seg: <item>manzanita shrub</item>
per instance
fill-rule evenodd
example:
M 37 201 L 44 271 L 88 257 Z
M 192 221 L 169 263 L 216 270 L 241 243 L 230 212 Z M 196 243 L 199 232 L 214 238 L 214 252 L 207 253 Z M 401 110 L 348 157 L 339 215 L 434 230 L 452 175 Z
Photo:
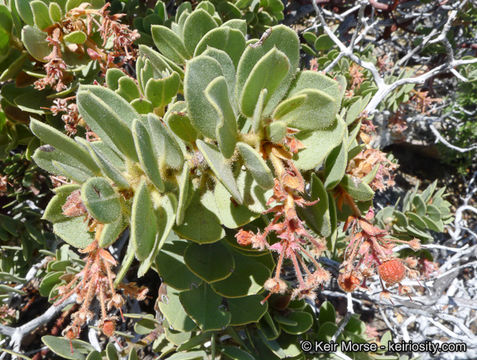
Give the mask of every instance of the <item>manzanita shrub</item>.
M 123 355 L 135 360 L 143 347 L 152 343 L 152 351 L 174 359 L 228 358 L 233 359 L 264 359 L 305 358 L 299 345 L 301 340 L 329 340 L 338 329 L 333 306 L 325 301 L 316 315 L 314 302 L 319 288 L 335 280 L 345 292 L 355 291 L 376 274 L 382 279 L 384 296 L 394 284 L 402 294 L 410 291 L 399 283 L 407 276 L 418 277 L 423 264 L 407 253 L 400 258 L 393 250 L 395 244 L 406 244 L 414 251 L 420 250 L 420 242 L 433 240 L 428 231 L 441 231 L 450 218 L 449 203 L 442 199 L 444 189 L 436 191 L 435 183 L 420 194 L 416 189 L 405 197 L 401 210 L 388 206 L 374 215 L 373 202 L 374 193 L 392 185 L 396 163 L 369 144 L 369 124 L 362 112 L 370 98 L 369 91 L 343 101 L 349 82 L 345 76 L 330 77 L 314 70 L 300 70 L 300 41 L 295 31 L 283 25 L 269 26 L 259 39 L 248 35 L 282 19 L 282 1 L 202 1 L 194 8 L 185 1 L 170 18 L 163 3 L 135 21 L 144 40 L 137 50 L 130 47 L 139 34 L 118 22 L 122 15 L 110 13 L 103 1 L 33 1 L 11 1 L 17 27 L 22 26 L 23 57 L 32 56 L 34 69 L 9 69 L 5 79 L 22 72 L 38 78 L 28 88 L 53 88 L 55 102 L 39 110 L 45 117 L 31 116 L 28 129 L 42 142 L 31 157 L 37 165 L 60 181 L 43 215 L 57 236 L 67 243 L 52 253 L 39 292 L 58 305 L 74 297 L 79 306 L 61 337 L 45 336 L 42 341 L 55 353 L 67 359 L 115 359 Z M 93 319 L 104 335 L 112 340 L 125 336 L 123 323 L 135 321 L 134 332 L 144 339 L 118 350 L 111 342 L 101 354 L 80 338 Z M 155 314 L 122 313 L 129 297 L 141 301 L 152 294 L 127 278 L 141 278 L 152 269 L 161 279 Z M 368 341 L 363 322 L 353 316 L 337 340 Z M 51 117 L 63 111 L 67 113 L 66 135 Z M 326 258 L 342 262 L 339 274 L 321 265 Z M 360 354 L 360 358 L 379 358 L 384 353 Z M 237 17 L 247 9 L 246 21 Z M 14 99 L 7 106 L 21 106 Z

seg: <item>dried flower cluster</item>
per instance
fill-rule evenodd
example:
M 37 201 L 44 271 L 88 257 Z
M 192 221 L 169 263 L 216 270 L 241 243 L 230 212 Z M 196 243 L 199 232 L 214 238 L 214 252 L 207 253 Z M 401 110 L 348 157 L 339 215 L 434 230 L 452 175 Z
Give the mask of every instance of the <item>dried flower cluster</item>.
M 388 285 L 399 284 L 399 292 L 402 293 L 409 293 L 410 289 L 401 285 L 400 283 L 406 276 L 417 277 L 418 272 L 410 268 L 417 264 L 394 257 L 393 250 L 397 243 L 405 243 L 415 250 L 420 249 L 420 244 L 418 239 L 414 239 L 410 241 L 405 241 L 389 237 L 387 231 L 381 229 L 371 224 L 374 215 L 371 210 L 364 218 L 351 216 L 345 224 L 345 230 L 350 229 L 349 243 L 344 254 L 344 259 L 338 280 L 339 285 L 345 292 L 351 292 L 355 290 L 359 287 L 366 287 L 365 283 L 366 279 L 374 275 L 376 271 L 382 281 Z M 383 295 L 389 294 L 383 283 Z
M 71 340 L 79 336 L 82 326 L 94 317 L 94 313 L 90 310 L 95 298 L 99 301 L 101 309 L 101 316 L 99 327 L 106 336 L 110 337 L 114 334 L 117 317 L 109 314 L 110 310 L 117 309 L 122 313 L 121 309 L 125 302 L 123 296 L 116 292 L 113 282 L 115 275 L 112 269 L 118 264 L 111 254 L 105 249 L 98 246 L 98 240 L 102 232 L 103 225 L 91 220 L 87 213 L 85 206 L 81 203 L 79 189 L 70 195 L 62 208 L 64 215 L 72 217 L 86 215 L 85 221 L 90 219 L 90 229 L 95 232 L 95 240 L 80 252 L 86 254 L 85 267 L 77 274 L 66 274 L 61 278 L 68 283 L 58 288 L 58 295 L 59 299 L 56 304 L 60 304 L 74 294 L 78 295 L 75 301 L 82 306 L 72 316 L 72 323 L 64 331 L 64 335 Z M 133 283 L 118 285 L 126 296 L 133 296 L 140 301 L 145 299 L 147 288 L 137 286 Z
M 385 153 L 377 149 L 370 148 L 362 151 L 352 159 L 350 161 L 347 168 L 347 173 L 359 179 L 362 179 L 372 172 L 377 168 L 376 175 L 369 185 L 373 190 L 377 190 L 381 191 L 395 184 L 393 172 L 397 169 L 398 165 L 388 159 Z
M 62 34 L 60 28 L 54 28 L 46 39 L 48 43 L 53 49 L 49 55 L 44 58 L 47 62 L 44 66 L 46 73 L 46 77 L 40 79 L 35 82 L 35 88 L 42 91 L 46 86 L 50 86 L 58 92 L 68 88 L 63 82 L 67 66 L 62 57 L 61 44 L 61 38 Z
M 48 62 L 44 65 L 46 76 L 35 82 L 35 87 L 40 90 L 50 86 L 59 92 L 67 88 L 66 84 L 73 78 L 67 75 L 67 65 L 63 58 L 63 53 L 67 51 L 75 54 L 81 57 L 86 56 L 98 62 L 103 72 L 112 67 L 119 68 L 127 62 L 135 58 L 135 51 L 132 47 L 134 41 L 139 38 L 138 30 L 132 30 L 126 25 L 118 22 L 125 14 L 118 14 L 110 15 L 109 10 L 110 3 L 108 2 L 100 9 L 90 9 L 90 4 L 85 2 L 78 7 L 69 11 L 61 22 L 56 23 L 44 30 L 48 33 L 47 41 L 52 48 L 51 53 L 44 60 Z M 67 43 L 63 41 L 64 36 L 77 31 L 82 31 L 87 37 L 83 44 Z M 103 44 L 97 44 L 93 38 L 98 31 Z M 112 39 L 112 47 L 107 46 Z
M 428 95 L 429 91 L 424 91 L 412 90 L 413 96 L 410 100 L 416 110 L 419 111 L 424 114 L 428 114 L 429 112 L 428 110 L 432 103 L 437 103 L 442 102 L 442 98 L 432 98 Z
M 279 257 L 274 277 L 267 280 L 263 286 L 270 292 L 265 301 L 273 293 L 284 294 L 288 286 L 280 277 L 284 260 L 289 259 L 292 263 L 299 286 L 292 291 L 292 298 L 301 298 L 306 297 L 314 299 L 316 295 L 313 290 L 330 279 L 330 274 L 315 260 L 315 256 L 319 256 L 326 247 L 323 241 L 315 239 L 306 229 L 303 222 L 296 213 L 296 206 L 302 207 L 314 205 L 318 201 L 310 202 L 306 201 L 301 195 L 304 191 L 304 179 L 291 160 L 293 153 L 304 147 L 298 140 L 290 136 L 296 131 L 289 129 L 285 142 L 287 147 L 268 144 L 264 144 L 264 152 L 271 161 L 275 169 L 276 177 L 272 195 L 267 204 L 271 206 L 264 214 L 273 214 L 272 220 L 265 228 L 263 233 L 255 233 L 241 229 L 236 235 L 237 242 L 244 246 L 250 245 L 254 248 L 262 250 L 266 248 L 279 254 Z M 268 237 L 274 233 L 278 241 L 270 245 Z M 314 267 L 313 273 L 309 268 L 304 259 L 310 260 Z M 309 244 L 313 250 L 307 250 Z
M 10 320 L 14 319 L 16 315 L 16 310 L 13 308 L 11 308 L 6 304 L 0 306 L 0 324 L 4 324 L 8 322 Z
M 6 175 L 2 176 L 0 174 L 0 196 L 4 196 L 7 192 L 7 177 Z
M 68 135 L 75 135 L 77 132 L 77 127 L 81 120 L 78 110 L 77 104 L 73 102 L 68 104 L 68 100 L 74 99 L 74 97 L 70 98 L 58 98 L 53 101 L 54 105 L 49 108 L 54 116 L 55 116 L 62 112 L 61 118 L 65 124 L 65 129 Z

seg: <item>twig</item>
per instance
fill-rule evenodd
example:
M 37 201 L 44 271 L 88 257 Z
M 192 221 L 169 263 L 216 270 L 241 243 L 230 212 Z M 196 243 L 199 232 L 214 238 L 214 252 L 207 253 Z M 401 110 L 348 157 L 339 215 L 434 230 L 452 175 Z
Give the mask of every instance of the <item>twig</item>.
M 12 327 L 0 325 L 0 333 L 7 336 L 11 337 L 10 344 L 15 352 L 20 352 L 21 343 L 24 337 L 42 325 L 47 323 L 53 319 L 63 308 L 75 302 L 76 298 L 76 293 L 69 298 L 61 304 L 57 306 L 52 305 L 47 311 L 40 316 L 21 326 L 17 327 Z
M 421 84 L 433 77 L 441 73 L 449 71 L 455 75 L 455 71 L 450 71 L 458 66 L 477 63 L 477 58 L 462 60 L 455 60 L 453 50 L 446 36 L 452 22 L 459 10 L 463 7 L 467 0 L 462 1 L 457 8 L 452 10 L 441 34 L 436 38 L 431 40 L 426 38 L 429 43 L 439 42 L 443 43 L 447 50 L 448 56 L 448 61 L 418 76 L 405 78 L 400 79 L 390 84 L 386 83 L 376 67 L 373 63 L 361 60 L 353 51 L 354 42 L 348 47 L 337 37 L 326 23 L 321 10 L 317 4 L 317 0 L 313 0 L 312 3 L 318 18 L 324 31 L 338 47 L 340 52 L 337 56 L 339 59 L 332 62 L 325 70 L 325 72 L 330 70 L 342 57 L 347 57 L 357 64 L 366 69 L 370 72 L 378 89 L 366 107 L 364 112 L 370 115 L 374 114 L 379 104 L 393 91 L 401 86 L 408 84 Z M 461 75 L 456 77 L 462 79 Z M 366 4 L 362 1 L 361 5 Z M 419 50 L 414 50 L 415 53 Z
M 472 146 L 468 148 L 461 148 L 451 144 L 445 139 L 442 136 L 438 131 L 433 124 L 430 124 L 429 127 L 430 129 L 436 137 L 436 142 L 441 142 L 449 148 L 459 152 L 462 153 L 475 150 L 477 149 L 477 144 Z M 477 212 L 477 209 L 470 207 L 473 211 Z
M 341 322 L 338 328 L 332 337 L 331 342 L 335 342 L 338 337 L 343 331 L 345 327 L 348 323 L 351 317 L 354 313 L 353 305 L 353 301 L 351 293 L 346 293 L 347 299 L 347 312 L 345 316 Z

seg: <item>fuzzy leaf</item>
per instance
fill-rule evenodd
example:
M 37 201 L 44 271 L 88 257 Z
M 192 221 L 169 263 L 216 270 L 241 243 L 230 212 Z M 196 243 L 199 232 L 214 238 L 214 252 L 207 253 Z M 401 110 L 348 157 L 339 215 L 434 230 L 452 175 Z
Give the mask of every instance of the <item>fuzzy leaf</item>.
M 226 26 L 211 30 L 202 38 L 195 49 L 194 57 L 201 54 L 209 47 L 217 48 L 226 52 L 232 60 L 235 67 L 237 66 L 240 58 L 245 48 L 245 36 L 238 30 Z
M 174 330 L 187 332 L 191 331 L 196 328 L 196 324 L 192 320 L 186 313 L 179 299 L 179 292 L 168 286 L 167 291 L 167 295 L 163 295 L 167 298 L 165 300 L 159 299 L 158 303 L 160 311 L 163 313 L 169 324 Z
M 269 189 L 273 187 L 274 183 L 274 178 L 272 172 L 260 154 L 255 151 L 251 146 L 242 142 L 238 142 L 237 146 L 247 168 L 255 180 L 259 185 L 265 189 Z
M 252 176 L 248 171 L 241 171 L 236 179 L 236 182 L 240 192 L 244 200 L 244 205 L 246 205 L 251 212 L 257 213 L 261 213 L 268 209 L 268 207 L 266 204 L 270 197 L 273 193 L 273 189 L 265 190 L 260 186 L 259 186 Z M 232 204 L 233 206 L 238 204 Z
M 179 89 L 180 83 L 180 78 L 178 72 L 173 72 L 172 74 L 166 77 L 159 79 L 154 79 L 152 78 L 148 80 L 146 86 L 145 91 L 147 99 L 152 103 L 154 107 L 163 107 L 171 102 L 172 98 L 176 95 Z
M 332 150 L 343 141 L 343 138 L 345 134 L 346 126 L 341 118 L 337 117 L 337 119 L 333 125 L 326 129 L 313 131 L 303 131 L 295 135 L 296 138 L 302 142 L 305 147 L 304 149 L 300 150 L 296 157 L 295 164 L 299 170 L 310 170 L 321 164 Z
M 140 114 L 146 114 L 150 113 L 154 111 L 154 108 L 152 104 L 149 100 L 141 98 L 137 99 L 136 99 L 131 102 L 131 106 Z
M 47 145 L 48 146 L 42 146 L 37 149 L 32 157 L 38 166 L 52 174 L 66 176 L 75 181 L 81 183 L 85 181 L 90 177 L 96 175 L 88 169 L 74 158 L 58 150 L 51 146 Z M 66 163 L 70 164 L 69 169 L 75 169 L 71 175 L 71 171 L 65 171 Z
M 319 199 L 318 203 L 308 207 L 302 208 L 297 208 L 297 211 L 301 218 L 305 220 L 308 226 L 316 233 L 324 237 L 328 237 L 331 233 L 331 223 L 327 192 L 321 180 L 314 174 L 312 174 L 310 188 L 310 193 L 309 200 L 313 201 Z
M 119 69 L 115 68 L 109 68 L 106 73 L 106 83 L 109 89 L 113 90 L 114 91 L 118 89 L 119 87 L 119 82 L 120 78 L 125 77 L 126 77 L 126 74 Z
M 83 148 L 73 140 L 59 131 L 50 126 L 33 119 L 30 122 L 30 127 L 33 133 L 41 140 L 77 160 L 94 173 L 99 173 L 99 168 L 91 157 L 87 150 Z
M 161 25 L 153 25 L 151 28 L 151 33 L 155 44 L 158 50 L 166 57 L 174 62 L 178 64 L 184 64 L 185 60 L 189 58 L 189 55 L 182 41 L 173 31 L 166 27 Z
M 177 212 L 176 217 L 176 224 L 179 225 L 183 224 L 186 209 L 189 204 L 190 196 L 192 191 L 191 187 L 190 174 L 190 170 L 189 165 L 185 162 L 179 183 L 179 195 Z
M 205 90 L 211 81 L 218 77 L 223 75 L 221 66 L 218 61 L 208 56 L 201 55 L 188 62 L 186 67 L 184 83 L 184 95 L 186 100 L 188 113 L 192 124 L 195 128 L 209 138 L 216 139 L 216 132 L 218 115 L 215 108 L 207 99 L 205 95 Z
M 336 103 L 336 112 L 340 106 L 342 97 L 344 92 L 341 88 L 342 85 L 336 80 L 332 79 L 325 75 L 315 71 L 306 70 L 300 72 L 297 76 L 290 90 L 289 96 L 294 96 L 300 92 L 306 89 L 313 89 L 321 91 L 333 98 Z
M 230 322 L 231 316 L 229 312 L 225 311 L 221 305 L 222 298 L 213 291 L 208 284 L 202 282 L 202 285 L 191 290 L 180 293 L 180 300 L 187 313 L 198 325 L 203 331 L 223 330 Z
M 212 243 L 222 239 L 225 234 L 220 221 L 216 214 L 211 210 L 207 203 L 204 204 L 198 191 L 196 191 L 193 196 L 187 209 L 185 212 L 183 224 L 175 227 L 175 232 L 183 238 L 202 244 Z M 196 215 L 200 213 L 200 217 Z
M 245 36 L 247 35 L 247 24 L 246 20 L 237 18 L 233 18 L 233 19 L 227 21 L 222 24 L 221 27 L 229 27 L 233 29 L 237 29 L 238 30 Z
M 58 355 L 64 358 L 74 360 L 85 360 L 86 356 L 95 349 L 88 343 L 80 340 L 71 340 L 61 337 L 57 337 L 48 335 L 41 338 L 42 342 L 53 352 Z M 73 351 L 70 350 L 72 345 Z
M 169 235 L 174 224 L 177 210 L 177 198 L 172 194 L 168 194 L 160 199 L 160 203 L 155 212 L 157 224 L 157 231 L 153 249 L 146 259 L 140 263 L 138 271 L 138 277 L 144 276 L 154 262 L 159 251 L 160 251 Z
M 320 90 L 307 89 L 298 93 L 294 96 L 281 103 L 277 109 L 281 113 L 274 113 L 273 118 L 281 121 L 285 123 L 290 127 L 302 130 L 317 130 L 327 128 L 333 124 L 336 114 L 336 103 L 333 98 Z M 294 108 L 288 105 L 291 103 L 300 103 L 300 105 Z M 284 109 L 286 105 L 288 109 Z M 289 111 L 285 113 L 285 110 Z
M 88 211 L 88 213 L 101 223 L 105 224 L 115 222 L 121 215 L 121 207 L 118 195 L 106 179 L 99 177 L 93 177 L 83 184 L 81 191 L 82 200 Z
M 305 94 L 301 94 L 287 99 L 281 102 L 277 107 L 274 112 L 272 116 L 273 119 L 279 119 L 289 113 L 295 110 L 300 106 L 305 103 L 305 102 L 308 98 L 309 97 Z
M 128 223 L 122 214 L 115 220 L 111 223 L 104 225 L 104 226 L 101 232 L 101 235 L 98 241 L 98 245 L 103 248 L 108 247 L 114 243 L 125 229 L 127 227 Z
M 231 169 L 227 164 L 225 159 L 219 151 L 214 145 L 208 144 L 201 140 L 197 140 L 196 144 L 217 178 L 223 184 L 238 203 L 241 204 L 243 200 L 238 188 Z
M 186 105 L 184 101 L 180 101 L 173 104 L 168 110 L 165 116 L 165 120 L 170 128 L 174 133 L 176 135 L 183 140 L 190 143 L 195 143 L 198 133 L 192 125 L 190 120 L 186 113 Z
M 139 45 L 139 53 L 147 58 L 156 71 L 160 73 L 167 70 L 169 73 L 176 72 L 183 78 L 184 74 L 183 69 L 172 61 L 167 58 L 161 54 L 153 50 L 149 47 L 144 45 Z
M 71 193 L 79 188 L 79 186 L 75 184 L 73 185 L 69 185 L 63 186 L 58 189 L 61 189 L 49 202 L 41 219 L 54 223 L 68 219 L 63 213 L 62 207 L 65 203 L 68 197 Z
M 234 229 L 243 226 L 259 216 L 259 214 L 252 212 L 246 205 L 239 205 L 231 199 L 230 194 L 224 186 L 220 182 L 215 185 L 214 193 L 217 210 L 216 214 L 219 218 L 222 225 L 228 228 L 232 228 Z
M 37 28 L 41 30 L 43 30 L 52 25 L 51 19 L 50 19 L 48 6 L 42 1 L 40 0 L 35 0 L 30 3 L 30 6 L 32 11 L 34 22 Z
M 267 136 L 269 140 L 273 143 L 281 143 L 286 135 L 287 129 L 287 125 L 282 122 L 277 121 L 270 123 L 270 124 L 267 128 Z
M 252 129 L 254 133 L 258 133 L 260 130 L 262 126 L 262 114 L 264 109 L 265 103 L 266 98 L 268 93 L 267 89 L 262 89 L 260 93 L 253 113 L 252 120 Z
M 138 118 L 133 125 L 133 136 L 140 164 L 143 170 L 151 181 L 161 193 L 166 188 L 162 179 L 158 163 L 150 137 L 148 130 Z
M 235 145 L 237 141 L 237 126 L 234 112 L 230 103 L 228 96 L 228 91 L 227 84 L 224 77 L 222 76 L 216 78 L 209 84 L 205 90 L 206 97 L 216 110 L 219 115 L 219 120 L 217 126 L 216 132 L 219 148 L 222 154 L 226 158 L 230 158 L 233 154 L 235 149 Z
M 90 176 L 88 172 L 84 172 L 82 168 L 75 167 L 65 163 L 61 163 L 54 160 L 50 161 L 55 169 L 51 172 L 53 173 L 57 173 L 62 175 L 69 179 L 82 183 L 88 180 Z
M 52 49 L 48 45 L 46 40 L 47 34 L 43 32 L 32 26 L 27 25 L 23 27 L 21 34 L 21 38 L 22 42 L 29 54 L 37 60 L 41 62 L 46 62 L 45 58 L 51 53 Z
M 135 118 L 139 118 L 139 114 L 121 97 L 111 90 L 97 86 L 82 86 L 77 95 L 78 106 L 80 114 L 92 130 L 107 144 L 121 154 L 123 154 L 132 160 L 137 161 L 138 159 L 130 127 Z M 92 88 L 97 88 L 101 89 L 100 91 Z M 130 118 L 135 115 L 133 119 Z
M 240 106 L 243 114 L 250 117 L 253 115 L 262 89 L 267 89 L 267 95 L 264 102 L 264 106 L 266 107 L 268 101 L 277 89 L 281 86 L 283 86 L 282 81 L 287 75 L 289 73 L 290 63 L 286 55 L 275 48 L 273 48 L 258 61 L 253 68 L 244 85 L 240 97 Z
M 111 157 L 106 156 L 98 145 L 102 141 L 91 143 L 81 138 L 77 138 L 76 141 L 88 148 L 92 157 L 98 165 L 104 175 L 111 179 L 116 186 L 121 189 L 129 189 L 129 184 L 128 182 L 121 173 L 117 166 L 110 159 Z
M 65 217 L 63 221 L 56 222 L 53 226 L 53 232 L 66 242 L 76 248 L 84 248 L 90 244 L 94 239 L 94 234 L 89 231 L 88 224 L 84 221 L 84 217 L 80 216 L 81 217 L 67 218 Z
M 234 257 L 228 248 L 219 242 L 211 244 L 203 244 L 201 245 L 194 243 L 189 244 L 184 254 L 184 260 L 186 265 L 194 274 L 208 283 L 213 283 L 227 278 L 233 271 L 235 267 Z
M 159 157 L 161 165 L 161 167 L 165 165 L 175 169 L 180 169 L 183 165 L 184 160 L 182 150 L 174 137 L 162 123 L 159 118 L 152 114 L 148 114 L 148 124 L 152 143 L 153 141 L 156 158 Z
M 127 76 L 123 76 L 125 77 L 121 77 L 118 81 L 118 88 L 116 91 L 119 95 L 123 97 L 126 101 L 130 102 L 135 99 L 139 98 L 141 96 L 137 85 L 135 81 L 131 78 Z
M 74 31 L 64 36 L 64 40 L 69 42 L 72 43 L 78 44 L 82 44 L 87 40 L 87 36 L 83 31 L 77 30 L 79 31 Z M 50 5 L 53 4 L 52 2 Z
M 210 57 L 216 60 L 219 64 L 222 70 L 222 73 L 225 78 L 227 85 L 229 98 L 231 102 L 232 107 L 237 111 L 234 91 L 235 85 L 235 67 L 229 55 L 223 51 L 212 47 L 208 47 L 206 51 L 202 53 L 202 55 Z
M 145 182 L 143 181 L 134 194 L 131 217 L 131 233 L 130 237 L 134 246 L 136 258 L 140 261 L 145 260 L 150 254 L 154 246 L 157 229 L 157 222 L 152 203 L 150 192 Z
M 53 23 L 59 23 L 61 20 L 63 16 L 61 7 L 55 2 L 50 2 L 49 7 L 49 14 L 50 18 Z
M 200 9 L 192 12 L 190 16 L 188 16 L 184 24 L 183 33 L 183 38 L 185 47 L 190 54 L 194 54 L 195 47 L 199 42 L 210 30 L 214 29 L 217 25 L 215 21 L 210 14 L 209 14 L 204 10 Z
M 359 98 L 350 105 L 346 113 L 345 121 L 347 125 L 349 125 L 354 122 L 354 120 L 358 117 L 362 110 L 362 100 L 363 99 Z
M 117 116 L 126 124 L 131 128 L 133 121 L 139 117 L 138 113 L 134 109 L 127 101 L 113 91 L 107 88 L 101 86 L 93 85 L 81 85 L 79 91 L 86 91 L 90 92 L 94 95 L 101 99 L 106 103 L 112 108 L 115 115 Z
M 355 200 L 360 201 L 367 201 L 371 200 L 374 196 L 374 191 L 367 184 L 363 182 L 355 183 L 350 175 L 345 175 L 342 180 L 340 184 Z
M 335 148 L 328 156 L 325 163 L 325 181 L 324 185 L 327 190 L 333 189 L 341 180 L 345 174 L 347 163 L 347 152 L 343 143 L 341 145 Z
M 289 62 L 289 68 L 288 73 L 282 82 L 279 89 L 277 89 L 273 95 L 268 97 L 268 101 L 264 111 L 264 115 L 269 115 L 287 92 L 291 82 L 299 65 L 299 40 L 295 31 L 283 25 L 271 27 L 269 36 L 260 43 L 256 43 L 252 46 L 248 46 L 241 57 L 237 69 L 236 97 L 239 98 L 253 68 L 262 57 L 275 47 L 276 49 L 285 54 Z

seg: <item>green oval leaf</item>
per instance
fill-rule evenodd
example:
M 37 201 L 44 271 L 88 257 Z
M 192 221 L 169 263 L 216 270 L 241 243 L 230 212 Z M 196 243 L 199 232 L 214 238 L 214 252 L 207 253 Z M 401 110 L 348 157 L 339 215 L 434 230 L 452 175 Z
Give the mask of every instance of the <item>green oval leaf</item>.
M 148 130 L 141 120 L 134 120 L 133 127 L 133 137 L 140 163 L 143 170 L 151 181 L 161 193 L 165 190 L 165 186 L 161 176 L 157 158 L 155 154 Z
M 58 355 L 64 358 L 74 360 L 84 360 L 88 354 L 95 350 L 89 343 L 79 340 L 71 340 L 71 341 L 65 338 L 46 335 L 41 338 L 42 342 L 53 352 Z M 71 345 L 73 348 L 73 353 L 71 350 Z
M 121 208 L 119 196 L 106 179 L 99 177 L 95 177 L 90 179 L 82 185 L 81 194 L 82 200 L 90 215 L 92 216 L 101 223 L 106 224 L 117 220 L 121 215 Z
M 157 223 L 149 190 L 145 182 L 143 181 L 138 188 L 135 193 L 133 200 L 131 218 L 131 240 L 134 246 L 137 259 L 141 261 L 146 259 L 153 249 L 157 230 Z
M 180 64 L 184 64 L 186 60 L 190 57 L 182 41 L 173 31 L 166 27 L 161 25 L 153 25 L 151 28 L 151 33 L 155 44 L 158 50 L 165 56 L 174 62 Z
M 264 103 L 265 108 L 268 101 L 276 90 L 281 86 L 283 86 L 282 82 L 289 72 L 290 67 L 290 63 L 286 55 L 276 48 L 273 48 L 258 61 L 252 69 L 243 87 L 243 89 L 240 95 L 240 105 L 242 113 L 247 116 L 252 117 L 258 101 L 262 89 L 267 89 L 267 94 Z
M 187 18 L 184 24 L 183 33 L 183 39 L 185 47 L 190 54 L 194 54 L 194 51 L 197 45 L 204 35 L 217 26 L 216 22 L 209 13 L 202 9 L 199 9 L 192 12 Z
M 196 275 L 208 283 L 216 282 L 225 279 L 233 272 L 235 265 L 234 258 L 229 250 L 221 243 L 208 244 L 198 245 L 200 244 L 191 243 L 187 248 L 184 254 L 184 261 L 188 268 Z
M 261 155 L 257 152 L 249 145 L 240 141 L 237 146 L 247 168 L 259 186 L 265 189 L 269 189 L 273 187 L 274 183 L 274 177 L 271 170 L 263 159 Z
M 198 325 L 203 331 L 223 330 L 230 322 L 231 314 L 223 309 L 221 305 L 222 298 L 213 291 L 208 284 L 202 282 L 202 285 L 189 291 L 181 292 L 179 296 L 182 304 L 188 314 Z
M 237 129 L 236 118 L 228 96 L 228 89 L 225 77 L 221 76 L 216 78 L 209 84 L 205 90 L 206 97 L 216 110 L 219 115 L 219 119 L 216 131 L 216 137 L 218 141 L 219 148 L 222 154 L 226 158 L 230 158 L 233 154 L 235 149 L 235 145 L 237 141 Z
M 64 36 L 64 40 L 69 42 L 72 43 L 78 44 L 82 44 L 87 41 L 87 36 L 83 31 L 77 30 L 79 31 L 74 31 Z
M 209 138 L 215 139 L 218 119 L 217 109 L 209 102 L 205 94 L 205 90 L 208 86 L 215 78 L 223 75 L 221 66 L 218 61 L 208 56 L 202 55 L 189 61 L 186 68 L 184 82 L 184 95 L 186 100 L 188 113 L 192 124 L 195 128 Z

